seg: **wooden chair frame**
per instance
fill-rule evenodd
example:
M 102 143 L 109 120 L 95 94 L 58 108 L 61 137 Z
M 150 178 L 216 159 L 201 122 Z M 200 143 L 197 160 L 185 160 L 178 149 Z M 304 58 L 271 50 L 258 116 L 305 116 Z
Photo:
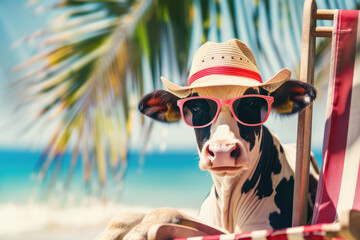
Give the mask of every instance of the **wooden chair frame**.
M 297 143 L 295 173 L 293 217 L 293 226 L 299 226 L 307 224 L 307 210 L 309 178 L 309 173 L 311 146 L 312 111 L 312 104 L 299 113 L 298 122 Z M 302 39 L 302 45 L 300 69 L 300 81 L 306 82 L 313 85 L 314 81 L 315 51 L 316 37 L 332 37 L 333 27 L 316 27 L 316 20 L 333 20 L 335 10 L 318 10 L 316 5 L 315 0 L 305 0 L 303 14 Z

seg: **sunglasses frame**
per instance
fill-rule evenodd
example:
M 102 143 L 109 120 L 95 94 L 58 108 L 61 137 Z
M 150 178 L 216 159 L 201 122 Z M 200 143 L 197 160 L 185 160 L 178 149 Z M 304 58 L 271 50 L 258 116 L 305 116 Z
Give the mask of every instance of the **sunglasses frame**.
M 221 110 L 222 105 L 226 104 L 229 106 L 232 116 L 240 123 L 246 126 L 258 126 L 263 124 L 268 118 L 270 114 L 271 108 L 272 103 L 274 102 L 274 98 L 271 96 L 258 95 L 254 94 L 248 94 L 250 95 L 245 95 L 237 97 L 230 99 L 221 99 L 210 97 L 201 97 L 199 96 L 181 99 L 177 101 L 177 104 L 180 109 L 181 115 L 184 122 L 189 126 L 195 128 L 202 128 L 206 127 L 210 125 L 217 119 L 219 114 Z M 235 101 L 242 98 L 247 98 L 249 97 L 253 97 L 262 98 L 266 100 L 268 105 L 268 111 L 265 120 L 260 123 L 255 124 L 251 124 L 245 123 L 239 120 L 236 115 L 233 109 L 233 105 L 234 101 Z M 200 126 L 192 126 L 185 121 L 185 116 L 183 112 L 183 106 L 185 102 L 186 102 L 193 99 L 208 99 L 212 100 L 216 102 L 218 107 L 214 118 L 207 124 Z

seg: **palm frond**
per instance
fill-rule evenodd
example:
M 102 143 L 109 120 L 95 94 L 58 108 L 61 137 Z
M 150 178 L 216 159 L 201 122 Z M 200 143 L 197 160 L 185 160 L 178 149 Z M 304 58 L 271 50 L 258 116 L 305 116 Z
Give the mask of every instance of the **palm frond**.
M 24 95 L 22 104 L 28 107 L 32 105 L 39 110 L 34 114 L 35 118 L 47 115 L 50 121 L 61 115 L 61 120 L 37 168 L 41 180 L 45 177 L 52 164 L 58 165 L 52 172 L 53 175 L 50 186 L 54 181 L 61 165 L 58 163 L 65 152 L 72 149 L 71 139 L 76 138 L 71 162 L 72 166 L 68 175 L 67 186 L 70 182 L 73 170 L 80 152 L 83 160 L 85 181 L 89 182 L 91 178 L 90 156 L 94 156 L 97 173 L 101 184 L 105 184 L 107 176 L 107 157 L 110 156 L 110 165 L 115 175 L 120 159 L 126 161 L 133 114 L 134 103 L 129 101 L 131 94 L 127 90 L 128 79 L 126 77 L 127 72 L 135 71 L 129 66 L 131 55 L 129 53 L 130 39 L 135 31 L 138 23 L 150 9 L 152 2 L 144 0 L 126 4 L 122 2 L 110 1 L 99 2 L 91 1 L 67 1 L 59 2 L 55 7 L 73 6 L 71 11 L 57 18 L 34 35 L 24 38 L 24 42 L 35 39 L 39 41 L 38 48 L 40 52 L 18 66 L 13 70 L 18 71 L 29 69 L 27 73 L 19 79 L 14 87 Z M 86 7 L 91 3 L 93 7 Z M 119 109 L 113 111 L 114 106 Z M 123 122 L 127 124 L 118 124 Z

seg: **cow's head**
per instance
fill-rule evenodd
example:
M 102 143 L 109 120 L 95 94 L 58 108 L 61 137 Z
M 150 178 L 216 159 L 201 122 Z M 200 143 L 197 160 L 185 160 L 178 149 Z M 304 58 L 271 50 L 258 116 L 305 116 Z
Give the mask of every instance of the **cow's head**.
M 249 169 L 253 168 L 259 156 L 263 128 L 261 124 L 254 126 L 251 124 L 244 125 L 241 121 L 247 121 L 247 123 L 258 122 L 263 120 L 253 120 L 259 115 L 259 107 L 256 101 L 243 102 L 234 106 L 237 110 L 238 117 L 234 116 L 234 112 L 228 104 L 230 101 L 220 101 L 224 103 L 219 110 L 217 117 L 209 125 L 197 128 L 194 128 L 197 142 L 200 159 L 199 165 L 202 170 L 208 170 L 219 176 L 240 174 Z M 181 99 L 168 91 L 160 90 L 156 90 L 142 98 L 139 104 L 139 108 L 140 112 L 156 120 L 168 123 L 180 121 L 182 116 L 179 106 L 185 100 L 192 97 L 208 97 L 218 99 L 226 100 L 248 95 L 260 95 L 270 99 L 271 109 L 281 114 L 292 114 L 298 112 L 313 101 L 316 96 L 316 90 L 310 85 L 299 81 L 289 80 L 284 83 L 273 92 L 269 92 L 260 87 L 248 87 L 222 86 L 193 89 L 190 95 Z M 197 104 L 192 106 L 183 104 L 183 115 L 184 121 L 191 125 L 201 125 L 212 120 L 198 120 L 199 118 L 204 119 L 214 115 L 212 107 L 206 102 L 197 101 Z M 255 115 L 251 116 L 253 110 Z M 266 114 L 265 111 L 260 114 Z

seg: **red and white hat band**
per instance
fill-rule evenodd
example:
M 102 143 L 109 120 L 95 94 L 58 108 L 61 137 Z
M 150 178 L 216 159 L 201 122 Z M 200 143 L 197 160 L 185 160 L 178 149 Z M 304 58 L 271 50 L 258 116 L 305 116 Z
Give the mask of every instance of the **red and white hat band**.
M 210 75 L 222 75 L 235 76 L 251 78 L 261 83 L 262 83 L 261 75 L 254 71 L 242 68 L 233 67 L 227 66 L 221 66 L 219 67 L 213 67 L 204 69 L 199 71 L 195 73 L 189 78 L 189 82 L 188 84 L 189 86 L 194 82 L 199 79 Z

